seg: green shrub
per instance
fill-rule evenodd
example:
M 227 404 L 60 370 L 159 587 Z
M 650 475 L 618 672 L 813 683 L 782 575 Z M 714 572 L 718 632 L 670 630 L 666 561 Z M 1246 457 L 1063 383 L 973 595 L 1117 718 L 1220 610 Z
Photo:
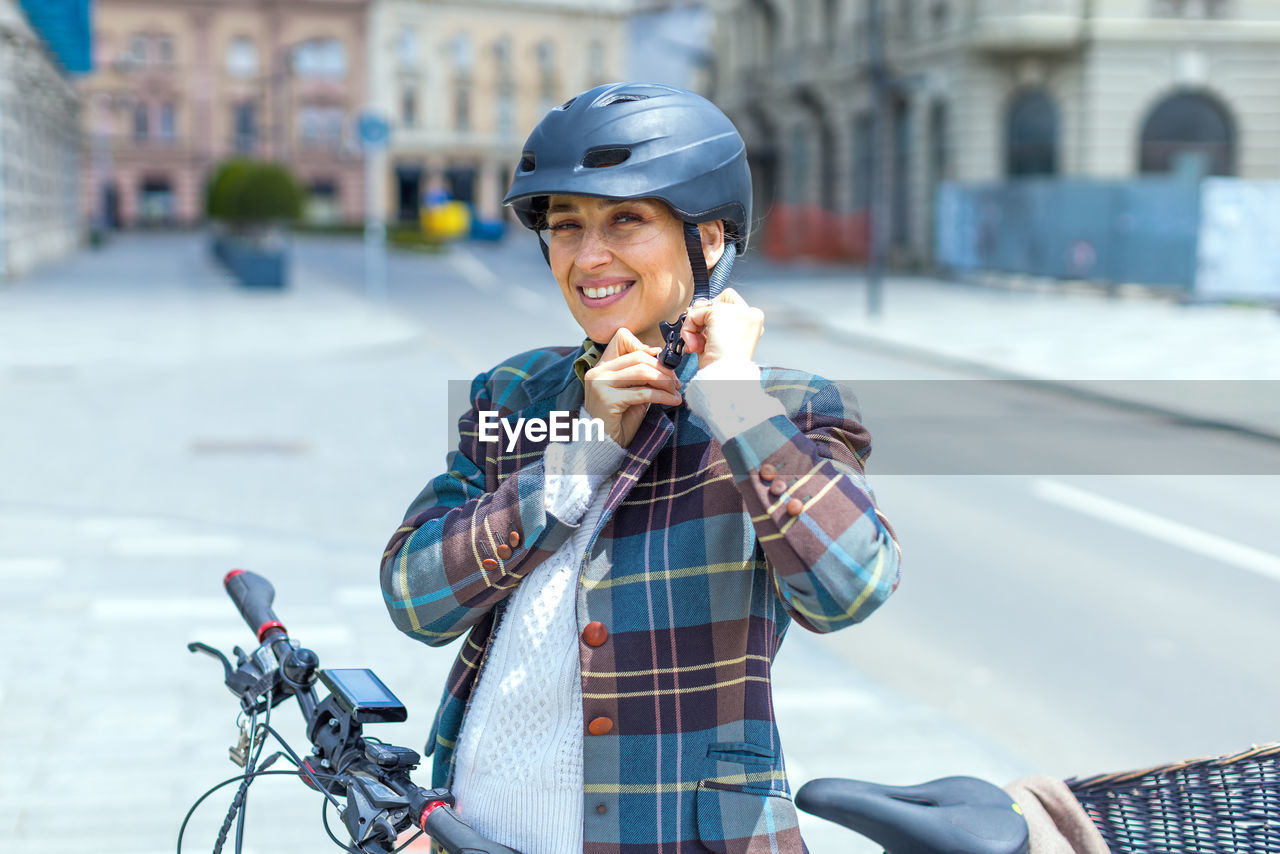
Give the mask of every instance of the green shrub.
M 303 192 L 287 167 L 282 164 L 242 159 L 232 159 L 220 165 L 209 184 L 206 209 L 209 217 L 233 223 L 263 223 L 273 221 L 297 219 L 301 214 L 303 203 Z

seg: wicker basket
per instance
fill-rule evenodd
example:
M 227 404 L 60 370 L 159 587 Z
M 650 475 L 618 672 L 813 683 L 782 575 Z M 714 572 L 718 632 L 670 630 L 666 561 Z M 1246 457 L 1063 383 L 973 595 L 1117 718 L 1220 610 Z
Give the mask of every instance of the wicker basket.
M 1268 744 L 1231 756 L 1191 760 L 1139 771 L 1067 780 L 1067 784 L 1101 832 L 1114 854 L 1179 854 L 1183 852 L 1237 854 L 1280 854 L 1280 744 Z

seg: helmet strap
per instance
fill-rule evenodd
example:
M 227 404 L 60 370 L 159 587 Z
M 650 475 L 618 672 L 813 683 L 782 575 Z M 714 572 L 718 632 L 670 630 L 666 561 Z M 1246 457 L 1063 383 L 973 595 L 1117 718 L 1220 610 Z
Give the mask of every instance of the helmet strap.
M 724 287 L 730 274 L 736 258 L 736 244 L 726 240 L 724 251 L 713 272 L 708 273 L 705 256 L 702 250 L 700 230 L 695 224 L 684 222 L 684 230 L 686 246 L 694 279 L 694 300 L 701 298 L 714 299 Z
M 701 236 L 699 228 L 694 223 L 684 222 L 684 233 L 686 246 L 694 281 L 694 301 L 701 298 L 712 299 L 708 270 L 701 243 Z
M 547 243 L 544 239 L 541 231 L 535 231 L 545 261 L 550 267 L 549 247 Z

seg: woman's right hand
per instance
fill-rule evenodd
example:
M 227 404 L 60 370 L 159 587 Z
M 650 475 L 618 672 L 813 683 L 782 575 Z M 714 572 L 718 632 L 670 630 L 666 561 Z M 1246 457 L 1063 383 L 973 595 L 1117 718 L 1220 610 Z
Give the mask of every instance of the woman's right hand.
M 630 443 L 651 404 L 678 406 L 683 399 L 679 392 L 680 382 L 673 370 L 659 363 L 657 357 L 662 348 L 647 346 L 626 328 L 620 328 L 609 343 L 597 364 L 585 373 L 584 408 L 589 416 L 600 419 L 609 438 L 625 449 Z

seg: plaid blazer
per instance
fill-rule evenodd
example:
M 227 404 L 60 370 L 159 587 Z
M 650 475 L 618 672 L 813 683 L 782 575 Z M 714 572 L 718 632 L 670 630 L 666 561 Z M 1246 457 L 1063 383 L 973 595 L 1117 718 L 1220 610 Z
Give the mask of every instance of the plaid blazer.
M 586 854 L 802 851 L 771 699 L 770 666 L 791 621 L 817 632 L 833 631 L 864 619 L 897 587 L 899 554 L 892 530 L 875 508 L 862 473 L 871 442 L 852 401 L 833 384 L 807 373 L 764 367 L 761 382 L 788 412 L 750 429 L 721 446 L 688 407 L 650 409 L 629 447 L 580 567 L 576 606 L 581 666 L 584 731 L 584 841 Z M 434 753 L 433 787 L 450 785 L 454 745 L 506 599 L 523 578 L 564 544 L 575 528 L 549 515 L 544 507 L 543 443 L 524 440 L 509 454 L 505 444 L 478 441 L 478 412 L 496 410 L 504 417 L 547 417 L 552 410 L 577 412 L 584 398 L 580 372 L 600 356 L 590 341 L 581 348 L 542 349 L 516 356 L 473 380 L 470 409 L 460 420 L 460 447 L 449 455 L 449 471 L 433 479 L 413 502 L 382 558 L 381 583 L 391 618 L 408 635 L 437 647 L 467 633 L 449 677 L 426 750 Z M 677 372 L 687 382 L 697 367 L 689 356 Z M 778 480 L 787 488 L 776 496 L 769 489 Z

